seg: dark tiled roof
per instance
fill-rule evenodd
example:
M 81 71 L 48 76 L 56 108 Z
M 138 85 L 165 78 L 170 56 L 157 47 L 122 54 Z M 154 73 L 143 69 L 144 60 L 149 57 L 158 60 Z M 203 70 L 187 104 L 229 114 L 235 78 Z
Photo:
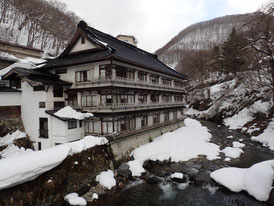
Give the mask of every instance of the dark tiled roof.
M 104 48 L 104 51 L 91 52 L 91 53 L 78 56 L 70 55 L 65 56 L 61 55 L 61 57 L 57 59 L 53 60 L 48 60 L 45 66 L 41 67 L 42 69 L 68 65 L 75 64 L 86 61 L 94 61 L 100 59 L 105 59 L 110 57 L 136 65 L 150 69 L 159 72 L 181 78 L 185 79 L 186 77 L 182 74 L 175 71 L 163 63 L 158 59 L 156 55 L 150 53 L 136 47 L 130 44 L 117 39 L 110 35 L 104 33 L 93 28 L 88 26 L 85 22 L 81 21 L 78 26 L 85 34 L 88 39 L 98 45 L 102 48 Z
M 71 85 L 71 83 L 64 81 L 59 79 L 59 76 L 44 72 L 37 71 L 37 70 L 21 68 L 20 67 L 16 67 L 11 70 L 11 71 L 4 75 L 4 79 L 9 77 L 10 75 L 15 74 L 26 78 L 35 82 L 39 82 L 44 84 L 45 85 Z
M 42 67 L 38 70 L 43 71 L 44 69 L 45 68 L 52 68 L 61 67 L 65 66 L 78 64 L 92 62 L 90 61 L 102 60 L 107 58 L 111 56 L 111 52 L 108 50 L 102 51 L 98 51 L 97 49 L 97 52 L 93 53 L 88 52 L 80 53 L 63 57 L 64 58 L 60 58 L 49 60 L 47 61 L 45 66 Z
M 13 88 L 7 87 L 0 87 L 0 92 L 23 92 L 21 91 Z

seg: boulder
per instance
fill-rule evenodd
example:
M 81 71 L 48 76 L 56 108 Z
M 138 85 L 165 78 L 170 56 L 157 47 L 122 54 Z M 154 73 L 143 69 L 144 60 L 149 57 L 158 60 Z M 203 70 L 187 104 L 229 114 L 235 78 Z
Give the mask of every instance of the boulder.
M 152 177 L 150 177 L 146 179 L 146 182 L 149 184 L 158 184 L 160 182 L 159 178 L 158 178 L 154 176 Z
M 131 170 L 130 170 L 128 165 L 126 163 L 122 163 L 119 167 L 117 171 L 118 175 L 121 176 L 126 177 L 131 175 L 132 174 Z

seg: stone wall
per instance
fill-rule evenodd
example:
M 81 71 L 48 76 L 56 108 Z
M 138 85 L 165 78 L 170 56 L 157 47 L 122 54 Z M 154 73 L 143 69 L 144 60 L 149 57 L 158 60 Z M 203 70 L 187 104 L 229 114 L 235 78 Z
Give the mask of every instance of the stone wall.
M 25 205 L 32 206 L 47 206 L 52 205 L 56 206 L 65 204 L 64 203 L 63 199 L 66 194 L 73 192 L 77 192 L 81 195 L 89 190 L 90 186 L 95 186 L 95 177 L 101 172 L 108 169 L 113 164 L 111 163 L 112 157 L 110 153 L 109 154 L 110 148 L 106 145 L 101 146 L 97 146 L 89 149 L 79 154 L 76 154 L 67 158 L 57 167 L 41 175 L 33 181 L 27 182 L 17 186 L 0 191 L 0 206 L 21 206 Z
M 181 121 L 170 123 L 168 123 L 164 125 L 160 125 L 157 127 L 149 128 L 137 133 L 136 132 L 130 135 L 123 137 L 120 139 L 115 140 L 111 141 L 111 148 L 117 162 L 124 161 L 125 161 L 129 158 L 129 154 L 136 148 L 141 145 L 143 145 L 147 143 L 152 141 L 154 138 L 159 136 L 167 132 L 170 132 L 175 130 L 183 126 L 184 126 L 183 120 L 179 120 Z

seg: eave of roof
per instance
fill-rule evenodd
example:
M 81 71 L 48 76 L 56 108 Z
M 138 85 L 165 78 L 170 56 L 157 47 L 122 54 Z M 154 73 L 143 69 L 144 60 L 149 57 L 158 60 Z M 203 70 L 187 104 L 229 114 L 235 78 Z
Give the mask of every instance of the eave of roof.
M 0 92 L 7 92 L 20 93 L 23 91 L 16 89 L 8 87 L 0 87 Z
M 59 76 L 48 73 L 39 72 L 39 71 L 31 69 L 27 69 L 16 67 L 12 69 L 9 72 L 3 76 L 3 79 L 7 79 L 11 76 L 14 75 L 18 75 L 25 78 L 26 79 L 28 79 L 32 81 L 41 83 L 45 85 L 60 85 L 69 86 L 73 84 L 59 79 Z
M 48 60 L 44 66 L 40 68 L 41 70 L 46 69 L 67 66 L 79 64 L 89 63 L 97 61 L 104 60 L 108 59 L 112 57 L 122 61 L 155 71 L 182 79 L 186 79 L 186 76 L 172 69 L 159 60 L 156 55 L 152 54 L 134 46 L 130 44 L 117 39 L 110 35 L 104 33 L 93 28 L 88 26 L 85 22 L 81 21 L 78 25 L 78 30 L 71 43 L 66 49 L 64 53 L 58 58 L 53 60 Z M 99 46 L 102 50 L 92 54 L 86 54 L 86 58 L 79 56 L 68 55 L 69 48 L 73 47 L 72 46 L 72 42 L 76 42 L 76 36 L 79 36 L 80 33 L 84 33 L 87 39 L 93 43 Z M 80 59 L 74 59 L 78 57 Z

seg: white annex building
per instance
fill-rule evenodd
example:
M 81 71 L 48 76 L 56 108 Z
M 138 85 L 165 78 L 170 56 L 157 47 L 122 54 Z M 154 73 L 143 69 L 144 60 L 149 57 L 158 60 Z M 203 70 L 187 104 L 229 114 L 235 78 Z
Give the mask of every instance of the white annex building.
M 156 55 L 147 52 L 138 48 L 124 36 L 118 39 L 88 26 L 85 22 L 81 21 L 78 25 L 76 33 L 66 49 L 58 58 L 49 60 L 33 69 L 27 69 L 20 67 L 15 67 L 2 77 L 11 81 L 11 86 L 19 91 L 21 106 L 21 115 L 26 132 L 34 142 L 35 149 L 42 149 L 51 147 L 58 144 L 65 143 L 81 139 L 86 135 L 104 135 L 111 141 L 119 140 L 140 132 L 147 131 L 167 125 L 177 124 L 183 117 L 184 100 L 185 94 L 184 86 L 186 80 L 185 76 L 175 71 L 159 61 Z M 79 114 L 92 113 L 93 115 L 83 115 L 84 119 L 71 116 L 58 115 L 58 111 L 66 106 L 71 106 L 65 108 L 77 110 Z

